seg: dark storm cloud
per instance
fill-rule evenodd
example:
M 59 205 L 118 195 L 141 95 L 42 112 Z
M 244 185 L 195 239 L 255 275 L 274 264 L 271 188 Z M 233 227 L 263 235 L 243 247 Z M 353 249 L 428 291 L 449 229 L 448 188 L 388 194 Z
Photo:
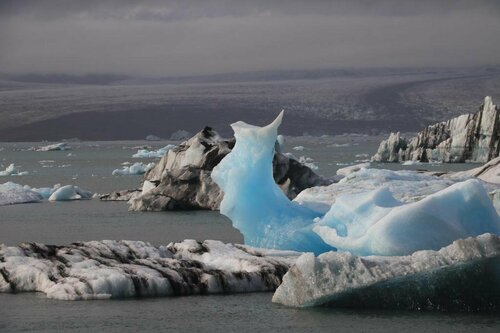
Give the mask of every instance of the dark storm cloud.
M 128 73 L 142 75 L 184 75 L 255 70 L 338 67 L 407 66 L 468 66 L 497 64 L 500 46 L 497 40 L 500 33 L 500 1 L 399 1 L 395 0 L 369 1 L 296 1 L 231 1 L 227 0 L 181 1 L 163 1 L 93 0 L 79 1 L 57 0 L 2 0 L 0 6 L 0 72 Z

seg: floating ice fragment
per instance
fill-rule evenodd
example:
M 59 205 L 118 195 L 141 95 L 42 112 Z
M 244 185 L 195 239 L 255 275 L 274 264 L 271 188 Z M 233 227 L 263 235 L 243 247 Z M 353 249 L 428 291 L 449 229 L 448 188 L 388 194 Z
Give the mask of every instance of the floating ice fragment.
M 82 189 L 77 186 L 71 185 L 67 185 L 58 188 L 52 193 L 48 199 L 50 201 L 68 201 L 84 199 L 91 199 L 94 193 Z
M 0 171 L 0 176 L 20 176 L 30 174 L 26 171 L 19 171 L 16 167 L 14 163 L 11 163 L 4 171 Z
M 164 156 L 169 150 L 174 148 L 177 146 L 173 145 L 170 144 L 166 146 L 155 151 L 155 150 L 140 149 L 136 153 L 131 156 L 134 158 L 160 158 Z
M 145 173 L 154 167 L 155 163 L 143 164 L 145 163 L 138 162 L 129 166 L 125 166 L 121 169 L 117 169 L 113 170 L 112 175 L 140 175 Z
M 0 206 L 14 204 L 26 203 L 37 202 L 41 200 L 42 196 L 38 193 L 33 191 L 28 187 L 24 186 L 11 182 L 7 182 L 0 185 Z

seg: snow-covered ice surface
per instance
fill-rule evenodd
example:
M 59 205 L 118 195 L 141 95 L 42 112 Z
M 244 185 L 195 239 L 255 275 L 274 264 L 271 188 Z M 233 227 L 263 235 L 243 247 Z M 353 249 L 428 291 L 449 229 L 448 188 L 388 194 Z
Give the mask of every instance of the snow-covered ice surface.
M 0 206 L 14 204 L 27 203 L 38 202 L 44 198 L 38 193 L 24 186 L 11 182 L 7 182 L 0 185 Z
M 64 142 L 63 143 L 49 144 L 51 145 L 42 146 L 37 149 L 37 151 L 62 151 L 71 150 L 71 146 L 68 144 Z
M 47 297 L 63 300 L 77 300 L 111 298 L 164 296 L 240 292 L 274 291 L 281 282 L 282 277 L 301 253 L 290 251 L 277 251 L 252 248 L 242 245 L 225 244 L 219 241 L 209 241 L 199 242 L 192 240 L 156 247 L 142 241 L 106 241 L 77 242 L 67 246 L 46 245 L 38 243 L 26 243 L 13 247 L 0 245 L 0 292 L 9 292 L 36 291 L 45 293 Z
M 169 150 L 174 148 L 177 146 L 170 144 L 164 147 L 157 150 L 139 149 L 136 153 L 131 156 L 134 158 L 160 158 L 164 156 Z
M 396 199 L 405 202 L 412 202 L 417 201 L 431 194 L 446 188 L 456 182 L 455 180 L 409 170 L 403 170 L 397 171 L 381 169 L 371 169 L 361 168 L 359 171 L 349 174 L 337 183 L 322 187 L 315 187 L 304 190 L 293 200 L 296 202 L 322 212 L 327 212 L 335 202 L 338 196 L 346 194 L 352 194 L 366 192 L 377 189 L 381 187 L 386 187 Z
M 0 172 L 0 176 L 20 176 L 30 174 L 26 171 L 21 171 L 17 169 L 14 163 L 12 163 L 8 166 L 7 166 L 5 170 L 1 171 Z
M 243 122 L 238 122 L 231 125 L 235 132 L 236 144 L 232 150 L 213 170 L 211 176 L 225 194 L 220 207 L 220 212 L 231 219 L 234 227 L 242 233 L 246 244 L 257 247 L 305 251 L 311 251 L 319 254 L 333 248 L 322 241 L 319 236 L 312 231 L 312 220 L 321 215 L 314 211 L 289 200 L 273 180 L 272 162 L 278 127 L 283 117 L 283 111 L 272 123 L 264 127 L 260 127 L 249 125 Z
M 151 169 L 155 166 L 155 163 L 151 162 L 152 163 L 145 164 L 141 162 L 137 162 L 129 166 L 123 166 L 122 169 L 116 169 L 112 171 L 112 175 L 141 175 L 145 173 Z
M 316 257 L 311 254 L 303 254 L 284 276 L 283 281 L 273 296 L 273 301 L 284 305 L 302 307 L 326 304 L 347 307 L 375 307 L 409 309 L 429 309 L 494 310 L 500 308 L 500 239 L 498 235 L 484 234 L 477 237 L 458 240 L 438 251 L 420 251 L 408 256 L 394 257 L 360 257 L 349 253 L 329 252 Z

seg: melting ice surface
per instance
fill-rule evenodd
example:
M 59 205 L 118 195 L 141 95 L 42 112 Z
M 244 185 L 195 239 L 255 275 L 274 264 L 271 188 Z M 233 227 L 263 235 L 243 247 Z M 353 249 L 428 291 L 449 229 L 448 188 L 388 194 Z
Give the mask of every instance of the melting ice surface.
M 270 125 L 263 127 L 252 126 L 242 122 L 232 124 L 236 140 L 235 147 L 212 172 L 212 177 L 225 193 L 219 211 L 231 219 L 234 225 L 243 235 L 246 243 L 252 246 L 310 252 L 317 254 L 337 249 L 359 255 L 407 255 L 419 250 L 433 249 L 437 250 L 458 239 L 488 233 L 500 234 L 500 220 L 482 184 L 477 180 L 470 180 L 450 186 L 454 181 L 407 171 L 400 173 L 394 171 L 365 169 L 349 174 L 344 182 L 320 188 L 319 193 L 324 196 L 321 189 L 334 194 L 334 202 L 328 210 L 314 205 L 315 197 L 309 197 L 308 204 L 304 205 L 289 201 L 272 180 L 272 160 L 278 129 L 283 116 L 282 112 Z M 401 180 L 412 184 L 405 194 L 409 202 L 403 202 L 396 199 L 390 191 L 403 192 Z M 383 179 L 388 177 L 396 181 L 385 188 Z M 345 184 L 350 179 L 359 179 L 361 184 Z M 315 193 L 316 187 L 308 193 Z

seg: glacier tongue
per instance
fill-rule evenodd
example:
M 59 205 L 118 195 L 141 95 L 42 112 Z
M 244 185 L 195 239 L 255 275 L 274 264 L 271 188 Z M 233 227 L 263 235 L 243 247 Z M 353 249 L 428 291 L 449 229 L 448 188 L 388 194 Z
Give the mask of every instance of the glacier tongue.
M 498 309 L 500 305 L 500 237 L 492 234 L 484 234 L 477 237 L 458 240 L 438 251 L 429 250 L 416 252 L 409 256 L 393 257 L 360 257 L 349 253 L 329 252 L 316 257 L 309 253 L 301 256 L 283 278 L 283 282 L 276 291 L 272 301 L 289 306 L 304 307 L 325 304 L 350 307 L 375 307 L 413 309 L 448 309 L 471 310 Z
M 282 277 L 300 254 L 292 251 L 277 251 L 252 248 L 242 245 L 225 244 L 219 241 L 209 241 L 199 242 L 192 240 L 156 247 L 142 241 L 116 241 L 106 240 L 74 243 L 66 246 L 47 245 L 36 243 L 27 243 L 11 247 L 0 244 L 0 292 L 13 292 L 36 291 L 45 293 L 47 297 L 64 300 L 80 300 L 89 299 L 202 294 L 233 292 L 274 291 L 281 282 Z

